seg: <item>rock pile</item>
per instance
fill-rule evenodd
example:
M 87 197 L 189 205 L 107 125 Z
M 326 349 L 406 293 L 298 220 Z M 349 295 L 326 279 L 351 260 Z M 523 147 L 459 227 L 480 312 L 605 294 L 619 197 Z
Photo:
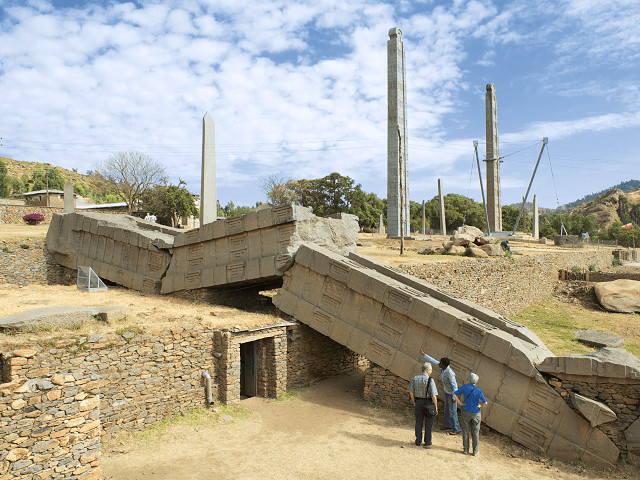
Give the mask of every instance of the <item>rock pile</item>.
M 417 252 L 420 254 L 441 254 L 445 253 L 452 254 L 464 254 L 471 257 L 486 258 L 492 256 L 503 256 L 504 253 L 499 243 L 492 243 L 493 240 L 484 236 L 484 233 L 478 228 L 471 226 L 462 226 L 455 230 L 449 241 L 445 241 L 442 245 L 434 245 L 424 247 Z

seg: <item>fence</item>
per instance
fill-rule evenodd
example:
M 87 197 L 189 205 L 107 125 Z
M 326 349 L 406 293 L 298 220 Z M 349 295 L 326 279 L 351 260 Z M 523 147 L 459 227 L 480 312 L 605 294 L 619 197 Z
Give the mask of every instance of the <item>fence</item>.
M 632 262 L 636 262 L 638 259 L 637 250 L 629 248 L 627 249 L 623 249 L 615 250 L 613 253 L 614 258 L 619 260 Z

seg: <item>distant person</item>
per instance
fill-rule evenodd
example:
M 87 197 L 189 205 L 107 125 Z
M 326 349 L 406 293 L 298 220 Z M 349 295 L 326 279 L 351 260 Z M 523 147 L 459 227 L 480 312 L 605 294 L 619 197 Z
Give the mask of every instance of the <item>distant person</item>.
M 455 373 L 450 366 L 450 360 L 445 357 L 438 362 L 435 358 L 429 356 L 421 349 L 418 350 L 424 357 L 428 361 L 439 366 L 444 392 L 443 398 L 444 410 L 444 424 L 441 430 L 451 430 L 450 435 L 456 435 L 460 433 L 460 426 L 458 421 L 457 406 L 453 397 L 453 394 L 458 388 L 456 381 Z
M 500 244 L 503 250 L 503 251 L 511 253 L 510 252 L 510 247 L 508 243 L 508 240 L 503 240 Z
M 431 364 L 425 362 L 422 366 L 422 373 L 413 377 L 408 387 L 412 403 L 415 409 L 415 446 L 421 446 L 423 436 L 422 432 L 424 423 L 424 448 L 430 448 L 432 444 L 432 427 L 434 419 L 437 414 L 437 391 L 435 383 L 430 376 L 432 369 Z M 431 408 L 432 413 L 428 412 Z
M 149 213 L 148 212 L 145 218 L 146 221 L 154 222 L 155 223 L 157 219 L 158 218 L 154 215 L 152 215 Z
M 471 432 L 473 451 L 474 456 L 478 456 L 479 433 L 481 418 L 481 409 L 487 405 L 487 401 L 481 389 L 476 386 L 479 378 L 475 373 L 471 373 L 469 377 L 469 384 L 464 385 L 455 391 L 454 396 L 456 402 L 461 408 L 461 420 L 462 428 L 463 450 L 465 455 L 469 455 L 469 433 Z M 463 401 L 460 400 L 459 396 L 463 396 Z

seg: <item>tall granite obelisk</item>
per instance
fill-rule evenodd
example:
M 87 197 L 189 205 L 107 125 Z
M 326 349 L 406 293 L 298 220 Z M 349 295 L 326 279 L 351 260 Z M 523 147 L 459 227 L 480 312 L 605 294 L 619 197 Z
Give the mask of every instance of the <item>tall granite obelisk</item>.
M 392 28 L 389 32 L 390 39 L 387 44 L 388 102 L 387 170 L 387 237 L 400 237 L 401 209 L 404 208 L 404 222 L 403 235 L 408 237 L 410 221 L 408 175 L 406 96 L 406 83 L 404 46 L 402 40 L 402 31 L 398 28 Z
M 202 166 L 201 175 L 200 217 L 200 225 L 202 226 L 214 222 L 217 218 L 217 202 L 216 179 L 215 135 L 215 123 L 208 111 L 203 118 Z
M 489 223 L 491 232 L 502 232 L 501 194 L 500 191 L 500 167 L 498 137 L 497 108 L 494 83 L 486 85 L 485 106 L 486 128 L 486 155 L 487 209 Z

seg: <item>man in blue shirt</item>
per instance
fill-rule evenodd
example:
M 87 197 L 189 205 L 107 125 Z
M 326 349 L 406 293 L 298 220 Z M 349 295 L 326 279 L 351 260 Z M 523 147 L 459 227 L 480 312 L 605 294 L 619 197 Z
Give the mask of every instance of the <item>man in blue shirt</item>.
M 481 409 L 487 405 L 487 401 L 481 389 L 476 386 L 479 376 L 472 372 L 469 377 L 470 383 L 462 386 L 454 392 L 454 397 L 457 403 L 461 408 L 462 438 L 463 436 L 463 451 L 466 456 L 469 452 L 469 432 L 471 432 L 473 447 L 473 456 L 478 455 L 479 432 L 481 419 Z M 463 398 L 463 402 L 458 398 L 461 394 Z
M 450 366 L 450 360 L 446 357 L 441 359 L 439 363 L 435 358 L 428 355 L 421 349 L 419 350 L 426 360 L 439 366 L 444 392 L 443 400 L 444 408 L 444 425 L 440 430 L 447 430 L 451 429 L 450 435 L 456 435 L 460 433 L 460 426 L 458 421 L 457 408 L 454 402 L 453 393 L 458 389 L 456 381 L 455 373 Z

